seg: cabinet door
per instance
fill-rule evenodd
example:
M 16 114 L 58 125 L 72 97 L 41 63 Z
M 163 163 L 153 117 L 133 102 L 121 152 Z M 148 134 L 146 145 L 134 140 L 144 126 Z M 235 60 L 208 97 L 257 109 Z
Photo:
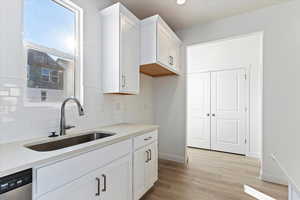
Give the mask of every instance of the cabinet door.
M 138 93 L 139 89 L 139 75 L 140 53 L 140 22 L 135 20 L 131 17 L 121 13 L 120 16 L 121 36 L 120 34 L 121 46 L 120 64 L 121 78 L 120 84 L 121 91 L 126 92 Z
M 145 147 L 138 150 L 134 153 L 134 200 L 137 200 L 141 198 L 145 192 L 146 188 L 145 182 L 146 180 L 146 163 L 148 158 L 147 156 L 147 152 L 148 148 Z
M 169 67 L 170 66 L 171 58 L 169 53 L 170 45 L 170 38 L 168 33 L 166 29 L 159 23 L 158 22 L 157 29 L 157 61 L 164 65 Z
M 101 174 L 98 174 L 98 178 L 99 177 L 101 181 L 100 186 L 101 184 L 100 193 L 100 199 L 105 200 L 131 200 L 132 198 L 132 165 L 131 156 L 129 155 L 125 157 L 112 163 L 101 170 Z
M 157 141 L 148 146 L 149 156 L 149 160 L 146 164 L 146 188 L 147 190 L 151 188 L 153 185 L 158 179 L 158 147 Z
M 97 199 L 98 186 L 96 177 L 99 172 L 95 172 L 90 174 L 89 174 L 70 183 L 63 186 L 52 192 L 50 192 L 40 197 L 39 197 L 35 199 L 42 200 L 68 200 L 66 199 L 75 200 L 97 200 L 98 198 Z
M 170 67 L 176 70 L 178 70 L 180 62 L 179 58 L 180 50 L 180 44 L 178 44 L 178 42 L 174 40 L 170 40 L 170 46 L 169 50 L 170 60 Z

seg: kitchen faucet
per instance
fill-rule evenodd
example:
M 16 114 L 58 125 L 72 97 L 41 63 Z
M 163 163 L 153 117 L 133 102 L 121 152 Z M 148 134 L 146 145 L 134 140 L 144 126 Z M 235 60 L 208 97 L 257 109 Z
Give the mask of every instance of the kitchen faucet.
M 63 101 L 61 108 L 61 112 L 60 127 L 60 136 L 66 135 L 66 130 L 71 129 L 76 127 L 74 126 L 68 126 L 66 125 L 65 114 L 65 108 L 66 104 L 70 101 L 74 101 L 76 104 L 78 109 L 79 115 L 79 116 L 83 116 L 84 114 L 84 110 L 78 99 L 77 99 L 74 97 L 70 97 Z

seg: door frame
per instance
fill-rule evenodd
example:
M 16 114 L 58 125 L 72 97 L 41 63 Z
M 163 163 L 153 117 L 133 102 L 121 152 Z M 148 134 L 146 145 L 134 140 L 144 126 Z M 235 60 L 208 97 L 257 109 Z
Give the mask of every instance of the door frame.
M 245 148 L 245 155 L 248 156 L 250 155 L 250 109 L 250 77 L 251 65 L 247 66 L 249 67 L 226 67 L 226 69 L 223 67 L 217 67 L 213 69 L 208 69 L 198 70 L 200 71 L 196 73 L 192 73 L 190 74 L 206 73 L 219 72 L 224 71 L 243 70 L 245 71 L 246 79 L 246 106 L 247 110 L 246 119 L 246 130 L 245 137 L 246 141 Z M 186 120 L 188 120 L 188 89 L 189 85 L 188 84 L 188 79 L 189 75 L 187 72 L 186 77 Z M 186 146 L 187 148 L 188 130 L 188 121 L 186 121 Z
M 264 111 L 263 113 L 264 106 L 263 103 L 263 92 L 264 84 L 263 80 L 264 72 L 264 66 L 263 62 L 264 54 L 263 50 L 264 42 L 264 31 L 258 31 L 256 32 L 251 32 L 243 34 L 220 38 L 214 38 L 207 41 L 198 42 L 190 43 L 186 42 L 181 51 L 181 55 L 183 56 L 182 65 L 186 67 L 183 69 L 184 73 L 185 91 L 185 114 L 184 112 L 185 118 L 185 135 L 184 140 L 185 138 L 184 145 L 185 143 L 184 150 L 184 161 L 186 165 L 189 159 L 187 153 L 187 95 L 187 87 L 188 65 L 188 50 L 187 52 L 188 47 L 196 45 L 202 45 L 211 44 L 223 41 L 228 41 L 236 39 L 246 38 L 252 36 L 258 36 L 260 41 L 259 40 L 260 46 L 260 53 L 259 51 L 260 57 L 258 66 L 258 77 L 256 77 L 259 85 L 257 93 L 259 95 L 257 105 L 259 108 L 259 112 L 256 117 L 260 118 L 260 123 L 256 125 L 259 132 L 260 142 L 259 140 L 260 150 L 257 152 L 250 152 L 250 145 L 248 141 L 248 143 L 246 156 L 256 158 L 261 161 L 260 174 L 262 174 L 263 163 L 264 155 L 264 143 L 263 120 Z M 250 89 L 250 93 L 252 90 L 252 83 L 251 79 L 252 73 L 248 68 L 249 75 Z M 250 105 L 249 110 L 253 109 L 252 105 L 252 101 L 250 101 Z M 253 129 L 251 119 L 250 117 L 250 129 Z M 219 69 L 223 69 L 221 65 Z M 249 113 L 251 117 L 251 110 Z M 228 67 L 227 65 L 223 67 Z M 250 135 L 252 132 L 250 130 Z M 251 94 L 249 97 L 251 98 Z

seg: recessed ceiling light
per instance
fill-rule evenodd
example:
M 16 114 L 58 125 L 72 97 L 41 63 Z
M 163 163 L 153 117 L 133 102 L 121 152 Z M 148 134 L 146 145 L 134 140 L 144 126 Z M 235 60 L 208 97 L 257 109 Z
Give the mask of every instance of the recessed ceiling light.
M 182 5 L 186 3 L 186 0 L 177 0 L 177 3 L 178 5 Z

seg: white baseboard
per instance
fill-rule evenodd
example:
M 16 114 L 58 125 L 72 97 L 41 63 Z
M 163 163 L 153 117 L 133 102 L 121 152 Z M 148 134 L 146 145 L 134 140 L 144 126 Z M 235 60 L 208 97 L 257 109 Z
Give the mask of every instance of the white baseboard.
M 263 172 L 260 177 L 263 181 L 265 181 L 278 184 L 284 185 L 288 185 L 288 184 L 287 180 L 286 180 L 282 178 L 277 177 L 271 174 L 268 174 Z
M 260 153 L 250 152 L 249 151 L 246 155 L 246 156 L 259 159 L 260 161 L 262 157 Z
M 159 153 L 159 159 L 168 160 L 177 162 L 181 163 L 185 163 L 185 159 L 184 156 L 173 155 L 171 154 L 163 153 Z

